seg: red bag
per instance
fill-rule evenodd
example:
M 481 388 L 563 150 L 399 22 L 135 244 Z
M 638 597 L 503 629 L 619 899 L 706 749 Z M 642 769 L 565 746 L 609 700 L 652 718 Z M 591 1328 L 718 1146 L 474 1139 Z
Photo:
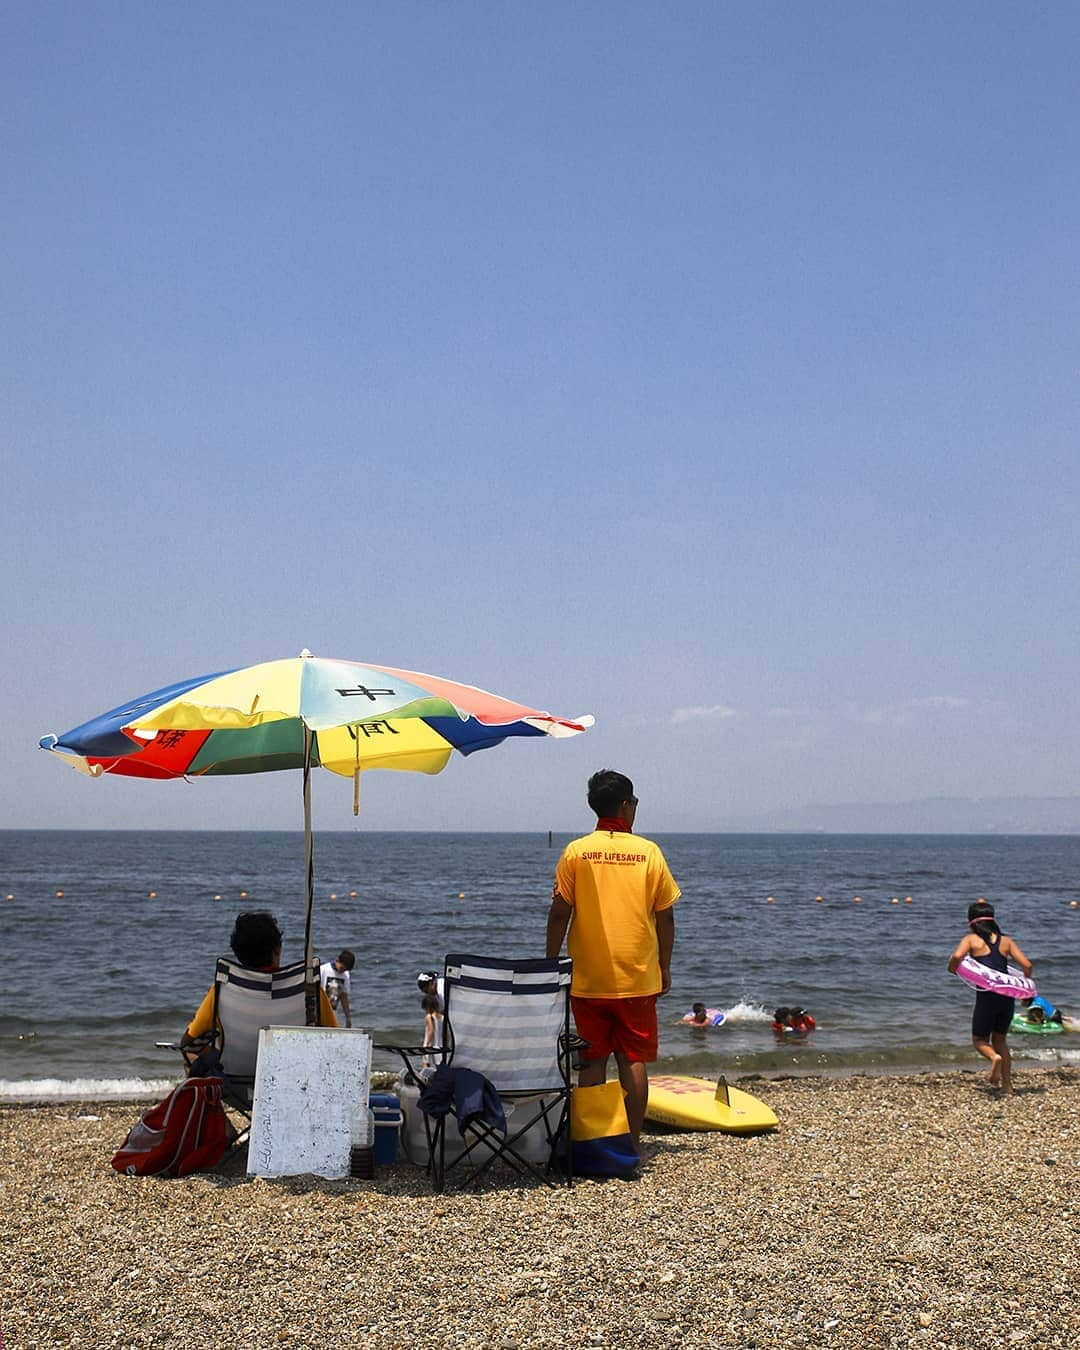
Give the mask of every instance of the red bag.
M 176 1177 L 215 1167 L 237 1135 L 221 1104 L 222 1081 L 217 1078 L 189 1078 L 173 1090 L 166 1099 L 143 1113 L 111 1161 L 112 1168 L 127 1175 Z

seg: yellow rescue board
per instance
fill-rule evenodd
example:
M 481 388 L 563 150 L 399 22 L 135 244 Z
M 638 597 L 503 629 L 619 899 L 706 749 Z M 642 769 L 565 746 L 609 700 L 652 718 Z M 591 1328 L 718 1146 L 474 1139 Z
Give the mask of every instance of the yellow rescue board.
M 717 1095 L 717 1083 L 694 1077 L 670 1075 L 658 1075 L 649 1079 L 649 1097 L 646 1113 L 647 1119 L 689 1130 L 710 1130 L 739 1134 L 754 1133 L 777 1127 L 778 1117 L 766 1104 L 750 1094 L 734 1087 L 726 1086 L 727 1104 Z

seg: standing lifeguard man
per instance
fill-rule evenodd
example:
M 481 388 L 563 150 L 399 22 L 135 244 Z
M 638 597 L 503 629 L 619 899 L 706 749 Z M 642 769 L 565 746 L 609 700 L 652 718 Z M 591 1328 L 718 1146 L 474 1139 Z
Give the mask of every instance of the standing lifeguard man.
M 557 865 L 547 924 L 547 958 L 558 957 L 569 924 L 568 952 L 573 960 L 571 1000 L 578 1032 L 589 1044 L 578 1080 L 582 1087 L 605 1082 L 608 1057 L 614 1054 L 622 1087 L 626 1093 L 628 1121 L 635 1143 L 639 1143 L 648 1097 L 648 1064 L 656 1060 L 658 1040 L 656 998 L 670 990 L 670 966 L 675 930 L 673 908 L 681 893 L 657 844 L 632 833 L 637 803 L 631 779 L 613 770 L 600 770 L 588 780 L 588 804 L 598 817 L 595 831 L 568 844 Z

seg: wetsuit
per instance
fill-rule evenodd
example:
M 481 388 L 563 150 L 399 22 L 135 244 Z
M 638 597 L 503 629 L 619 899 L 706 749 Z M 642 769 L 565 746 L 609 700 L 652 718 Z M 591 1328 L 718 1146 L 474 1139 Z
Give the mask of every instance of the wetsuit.
M 984 990 L 977 990 L 972 1022 L 972 1035 L 974 1039 L 988 1041 L 993 1033 L 1007 1033 L 1015 1011 L 1015 998 Z M 1000 950 L 1000 935 L 991 935 L 984 938 L 991 950 L 980 956 L 973 955 L 973 959 L 993 970 L 1003 973 L 1007 972 L 1007 962 Z

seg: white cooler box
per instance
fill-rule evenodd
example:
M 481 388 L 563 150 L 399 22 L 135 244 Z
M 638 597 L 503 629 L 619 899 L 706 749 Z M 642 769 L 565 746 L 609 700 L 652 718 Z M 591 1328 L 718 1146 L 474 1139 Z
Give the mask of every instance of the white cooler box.
M 426 1166 L 429 1158 L 424 1116 L 417 1105 L 421 1090 L 414 1085 L 400 1084 L 397 1090 L 402 1110 L 401 1143 L 406 1159 L 417 1165 Z M 549 1146 L 542 1118 L 525 1133 L 515 1146 L 527 1161 L 542 1165 L 548 1161 Z M 529 1118 L 545 1099 L 544 1093 L 509 1101 L 503 1098 L 503 1105 L 510 1135 L 515 1131 L 515 1117 L 519 1121 Z M 445 1137 L 445 1158 L 448 1163 L 460 1155 L 465 1148 L 455 1120 L 451 1118 L 447 1122 Z M 479 1162 L 494 1150 L 480 1142 L 473 1148 L 470 1158 Z

